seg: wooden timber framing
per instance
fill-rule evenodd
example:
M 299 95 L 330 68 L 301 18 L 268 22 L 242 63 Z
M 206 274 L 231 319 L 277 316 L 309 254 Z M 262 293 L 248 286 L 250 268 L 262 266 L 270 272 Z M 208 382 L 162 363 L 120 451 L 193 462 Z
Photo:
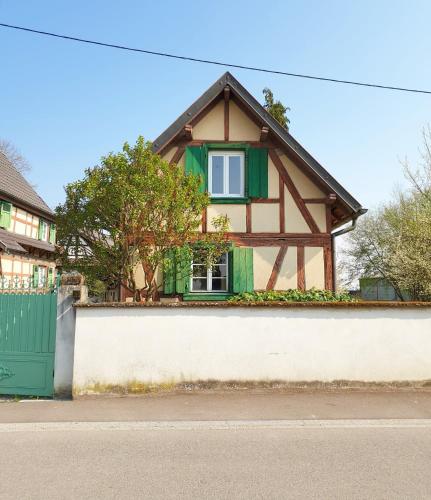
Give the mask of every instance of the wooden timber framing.
M 275 204 L 280 202 L 280 199 L 278 198 L 252 198 L 250 199 L 251 203 L 260 203 Z
M 285 245 L 281 246 L 276 258 L 273 268 L 266 287 L 266 290 L 273 290 L 277 281 L 282 265 L 288 249 L 289 248 Z
M 285 231 L 285 202 L 284 189 L 284 185 L 283 180 L 280 174 L 279 175 L 279 197 L 280 201 L 279 206 L 279 215 L 280 233 L 284 233 Z
M 333 267 L 332 244 L 328 244 L 323 247 L 324 257 L 324 265 L 325 287 L 326 290 L 334 290 Z
M 298 246 L 297 249 L 297 288 L 300 290 L 305 290 L 306 286 L 305 277 L 305 269 L 304 246 Z
M 252 208 L 250 203 L 249 202 L 246 206 L 246 229 L 247 233 L 252 233 Z
M 185 147 L 183 146 L 179 146 L 175 152 L 172 158 L 169 163 L 172 165 L 178 163 L 183 155 L 185 150 Z
M 207 207 L 205 207 L 202 212 L 202 219 L 201 223 L 202 227 L 202 233 L 207 233 Z
M 230 88 L 231 87 L 227 86 L 224 89 L 224 139 L 225 141 L 229 141 L 229 106 L 230 92 Z
M 263 142 L 265 142 L 267 140 L 269 132 L 269 127 L 265 126 L 264 125 L 261 129 L 260 137 L 260 141 Z
M 281 178 L 283 182 L 286 186 L 301 213 L 310 229 L 314 233 L 321 233 L 317 225 L 293 182 L 288 173 L 277 153 L 274 148 L 269 148 L 269 155 L 278 171 Z

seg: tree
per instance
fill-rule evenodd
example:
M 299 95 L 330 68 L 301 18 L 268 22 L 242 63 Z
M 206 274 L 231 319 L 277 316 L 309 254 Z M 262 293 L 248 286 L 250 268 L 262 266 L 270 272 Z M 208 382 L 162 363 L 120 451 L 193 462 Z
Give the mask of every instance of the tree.
M 30 166 L 27 160 L 19 151 L 10 141 L 4 139 L 0 139 L 0 150 L 18 171 L 22 174 L 28 173 L 30 170 Z
M 102 158 L 99 166 L 86 170 L 84 178 L 66 186 L 66 202 L 57 207 L 58 241 L 62 249 L 60 257 L 61 263 L 66 269 L 74 269 L 82 273 L 93 288 L 100 287 L 102 283 L 109 286 L 123 285 L 131 291 L 136 300 L 155 298 L 160 285 L 157 280 L 157 269 L 161 267 L 168 269 L 177 261 L 190 257 L 193 251 L 204 252 L 208 263 L 214 262 L 227 246 L 225 235 L 228 223 L 224 216 L 212 222 L 219 231 L 198 236 L 202 211 L 209 203 L 208 194 L 199 191 L 200 178 L 186 175 L 182 166 L 170 164 L 152 151 L 151 143 L 139 137 L 134 147 L 125 142 L 122 152 L 110 154 Z M 140 263 L 144 272 L 144 286 L 138 286 L 136 280 L 136 268 Z M 195 249 L 192 243 L 199 239 L 200 243 Z
M 431 300 L 431 132 L 429 128 L 424 131 L 424 144 L 421 168 L 413 170 L 407 162 L 404 163 L 404 170 L 409 186 L 406 192 L 396 191 L 393 201 L 385 204 L 359 221 L 357 229 L 349 234 L 348 247 L 344 254 L 344 267 L 348 268 L 350 279 L 361 277 L 382 277 L 387 279 L 394 287 L 399 297 L 406 291 L 413 300 Z
M 274 100 L 273 92 L 267 87 L 263 89 L 263 93 L 265 98 L 265 102 L 263 106 L 287 131 L 289 127 L 290 121 L 286 114 L 291 109 L 285 106 L 278 100 Z

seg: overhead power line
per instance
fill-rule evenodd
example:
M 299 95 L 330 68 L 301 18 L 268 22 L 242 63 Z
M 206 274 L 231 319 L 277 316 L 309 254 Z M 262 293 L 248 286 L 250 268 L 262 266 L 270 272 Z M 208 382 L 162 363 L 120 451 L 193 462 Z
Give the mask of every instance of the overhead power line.
M 279 75 L 336 83 L 381 89 L 423 94 L 431 94 L 431 90 L 426 90 L 409 88 L 387 85 L 331 78 L 312 75 L 302 74 L 243 65 L 203 59 L 143 49 L 108 43 L 49 32 L 4 23 L 0 23 L 0 27 L 8 28 L 62 39 L 117 49 L 176 59 L 194 62 L 247 70 Z

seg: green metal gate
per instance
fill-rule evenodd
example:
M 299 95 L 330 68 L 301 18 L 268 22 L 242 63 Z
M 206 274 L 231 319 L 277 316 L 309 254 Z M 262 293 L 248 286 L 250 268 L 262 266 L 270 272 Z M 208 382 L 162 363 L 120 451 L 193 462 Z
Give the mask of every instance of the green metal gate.
M 0 287 L 0 394 L 16 395 L 53 396 L 53 381 L 57 307 L 57 292 L 56 287 L 33 289 L 14 287 L 10 283 L 8 288 Z

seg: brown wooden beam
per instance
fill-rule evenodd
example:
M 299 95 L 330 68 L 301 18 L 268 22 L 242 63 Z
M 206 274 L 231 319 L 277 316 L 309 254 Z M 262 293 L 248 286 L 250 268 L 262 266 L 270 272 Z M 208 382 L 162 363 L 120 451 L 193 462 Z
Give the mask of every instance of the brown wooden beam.
M 305 290 L 306 283 L 305 282 L 305 266 L 304 251 L 304 247 L 302 246 L 298 246 L 297 249 L 297 288 L 300 290 Z
M 183 155 L 185 150 L 185 147 L 181 146 L 179 146 L 173 156 L 169 163 L 172 165 L 175 164 L 177 164 Z
M 303 199 L 306 204 L 310 203 L 321 204 L 327 204 L 331 205 L 335 203 L 336 199 L 336 195 L 335 194 L 331 194 L 326 197 L 318 198 L 305 198 Z
M 229 140 L 229 107 L 230 91 L 230 87 L 226 86 L 224 89 L 224 140 L 227 141 Z
M 305 220 L 310 229 L 314 233 L 320 233 L 319 229 L 317 225 L 295 186 L 282 162 L 278 155 L 274 149 L 269 149 L 269 154 L 281 177 L 284 183 L 289 191 L 297 206 Z
M 192 140 L 192 130 L 193 128 L 191 124 L 186 124 L 184 127 L 184 136 L 185 140 L 190 141 Z
M 279 173 L 279 196 L 280 200 L 279 209 L 279 217 L 280 229 L 280 233 L 284 233 L 285 231 L 285 202 L 284 183 L 281 175 Z
M 202 212 L 202 223 L 201 221 L 202 229 L 202 233 L 207 233 L 207 207 L 205 207 Z
M 263 126 L 261 129 L 260 137 L 260 141 L 263 142 L 265 142 L 267 140 L 269 132 L 269 128 L 267 126 Z
M 331 205 L 327 205 L 325 206 L 326 224 L 326 231 L 327 233 L 331 233 L 332 229 L 332 209 Z
M 283 262 L 287 252 L 288 247 L 286 246 L 281 246 L 276 258 L 273 268 L 266 287 L 266 290 L 273 290 L 274 288 L 280 272 Z
M 332 249 L 330 245 L 324 245 L 324 262 L 325 284 L 325 290 L 334 290 L 333 273 L 333 266 Z
M 251 205 L 250 203 L 246 205 L 246 229 L 247 233 L 251 233 L 252 231 L 252 212 Z
M 251 198 L 251 202 L 254 203 L 266 203 L 270 204 L 279 203 L 281 199 L 277 198 Z

